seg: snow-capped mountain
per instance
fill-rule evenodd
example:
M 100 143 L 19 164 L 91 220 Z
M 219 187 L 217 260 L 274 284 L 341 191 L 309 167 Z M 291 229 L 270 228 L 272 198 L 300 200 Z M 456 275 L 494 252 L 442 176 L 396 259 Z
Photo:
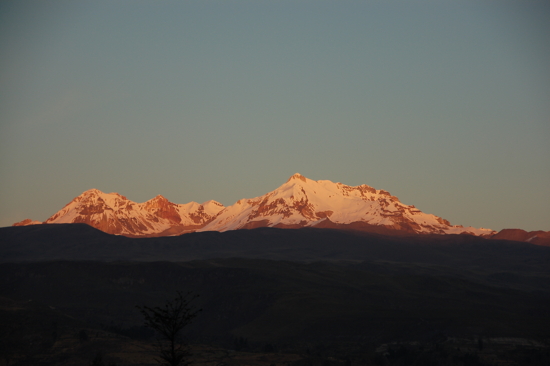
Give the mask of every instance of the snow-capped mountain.
M 221 204 L 212 200 L 201 204 L 194 202 L 179 205 L 170 202 L 161 195 L 143 203 L 136 203 L 117 193 L 105 193 L 95 189 L 90 189 L 75 198 L 62 209 L 44 222 L 45 224 L 62 223 L 85 223 L 98 229 L 111 234 L 139 237 L 174 235 L 190 232 L 202 227 L 211 220 L 225 207 Z M 25 220 L 14 225 L 27 225 L 36 223 Z
M 325 180 L 313 181 L 297 173 L 277 189 L 262 196 L 250 199 L 242 199 L 227 208 L 215 201 L 210 201 L 200 204 L 193 202 L 181 205 L 172 203 L 160 195 L 144 203 L 136 203 L 117 193 L 104 193 L 96 189 L 89 190 L 74 199 L 61 210 L 43 223 L 86 223 L 98 229 L 108 233 L 136 237 L 176 235 L 194 231 L 222 231 L 263 227 L 293 228 L 308 227 L 350 228 L 368 230 L 379 228 L 422 234 L 457 234 L 464 233 L 487 236 L 492 235 L 496 232 L 490 229 L 456 226 L 437 216 L 424 213 L 414 207 L 402 203 L 388 192 L 363 185 L 354 187 Z M 14 225 L 27 225 L 38 223 L 25 220 Z
M 364 224 L 413 233 L 455 234 L 466 233 L 477 235 L 490 235 L 495 232 L 490 229 L 456 226 L 451 225 L 448 221 L 431 214 L 425 214 L 413 206 L 405 205 L 387 191 L 374 189 L 366 184 L 354 187 L 325 180 L 314 181 L 296 173 L 287 182 L 275 190 L 257 198 L 240 200 L 235 204 L 224 209 L 208 224 L 198 231 L 221 231 L 261 227 L 295 228 L 308 226 L 313 227 L 340 227 L 337 225 Z

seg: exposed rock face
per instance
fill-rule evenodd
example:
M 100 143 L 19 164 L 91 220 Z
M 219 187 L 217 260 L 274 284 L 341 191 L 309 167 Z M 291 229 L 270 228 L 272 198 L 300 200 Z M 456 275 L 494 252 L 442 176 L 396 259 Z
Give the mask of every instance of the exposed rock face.
M 202 205 L 194 202 L 183 205 L 178 205 L 170 202 L 164 197 L 160 195 L 144 203 L 136 203 L 117 193 L 104 193 L 96 189 L 92 189 L 85 192 L 74 199 L 61 210 L 44 222 L 47 223 L 85 223 L 98 229 L 111 234 L 139 237 L 174 235 L 192 231 L 202 227 L 216 216 L 215 215 L 225 207 L 214 201 L 209 201 Z
M 166 198 L 161 195 L 159 195 L 154 198 L 144 203 L 143 206 L 148 212 L 153 220 L 158 219 L 164 219 L 171 223 L 175 225 L 181 223 L 181 218 L 177 210 L 177 205 L 168 201 Z
M 401 203 L 398 198 L 383 190 L 379 190 L 366 185 L 350 186 L 325 180 L 313 181 L 297 173 L 292 176 L 280 187 L 262 196 L 250 199 L 242 199 L 227 208 L 215 201 L 208 201 L 202 204 L 192 202 L 185 204 L 175 204 L 160 195 L 144 203 L 136 203 L 117 193 L 104 193 L 96 189 L 88 190 L 74 199 L 61 210 L 45 221 L 45 223 L 86 223 L 106 233 L 136 237 L 177 235 L 194 231 L 221 231 L 262 227 L 294 228 L 307 227 L 324 227 L 383 232 L 392 232 L 432 234 L 466 234 L 489 236 L 496 234 L 493 230 L 451 225 L 448 221 L 434 215 L 423 213 L 414 206 Z M 27 219 L 15 225 L 26 225 L 34 223 Z

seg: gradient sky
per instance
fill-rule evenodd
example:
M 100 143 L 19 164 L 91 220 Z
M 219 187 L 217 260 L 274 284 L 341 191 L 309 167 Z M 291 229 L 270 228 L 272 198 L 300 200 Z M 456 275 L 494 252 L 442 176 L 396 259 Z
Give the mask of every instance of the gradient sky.
M 240 198 L 254 198 L 278 187 L 297 171 L 313 180 L 325 179 L 354 186 L 364 184 L 389 191 L 401 201 L 460 225 L 501 229 L 550 230 L 550 3 L 546 1 L 209 1 L 2 1 L 0 4 L 0 227 L 28 218 L 43 221 L 90 187 L 118 193 L 140 203 L 161 194 L 176 204 L 213 199 L 230 206 Z

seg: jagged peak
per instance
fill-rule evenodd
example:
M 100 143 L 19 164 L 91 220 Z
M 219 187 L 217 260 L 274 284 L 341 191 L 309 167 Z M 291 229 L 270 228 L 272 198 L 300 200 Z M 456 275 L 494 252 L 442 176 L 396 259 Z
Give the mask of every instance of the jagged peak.
M 99 195 L 106 194 L 100 190 L 95 188 L 91 188 L 83 192 L 81 195 Z
M 86 197 L 93 196 L 115 196 L 125 200 L 128 199 L 124 196 L 123 196 L 116 192 L 106 193 L 98 189 L 94 188 L 93 188 L 84 192 L 79 196 L 77 197 L 81 197 L 88 196 Z
M 293 180 L 300 180 L 304 182 L 308 181 L 307 180 L 307 178 L 299 173 L 295 173 L 286 181 L 289 182 Z
M 168 199 L 163 196 L 160 194 L 149 200 L 144 203 L 145 207 L 158 207 L 167 205 L 171 204 L 173 205 Z
M 154 198 L 150 200 L 153 201 L 168 201 L 168 199 L 163 196 L 164 195 L 158 194 L 158 195 L 154 197 Z

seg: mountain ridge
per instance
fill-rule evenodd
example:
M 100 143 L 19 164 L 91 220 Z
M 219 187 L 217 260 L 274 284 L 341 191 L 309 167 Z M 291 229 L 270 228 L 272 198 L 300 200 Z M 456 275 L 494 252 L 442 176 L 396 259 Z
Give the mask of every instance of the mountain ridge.
M 376 189 L 367 185 L 351 186 L 326 180 L 315 181 L 297 173 L 276 189 L 258 197 L 238 200 L 235 204 L 225 207 L 221 203 L 211 200 L 203 203 L 191 202 L 184 204 L 174 204 L 160 194 L 144 203 L 134 202 L 117 193 L 105 193 L 97 189 L 91 189 L 82 193 L 45 221 L 44 224 L 63 223 L 85 223 L 107 233 L 132 237 L 147 237 L 179 235 L 196 231 L 222 231 L 263 227 L 290 228 L 312 227 L 370 231 L 387 230 L 412 234 L 469 234 L 488 238 L 497 234 L 495 230 L 454 225 L 440 217 L 422 212 L 413 205 L 403 204 L 399 199 L 383 189 Z M 547 241 L 545 231 L 526 238 Z M 27 219 L 13 225 L 18 226 L 39 224 L 39 222 Z
M 491 235 L 493 230 L 449 225 L 448 221 L 434 215 L 421 213 L 416 207 L 402 204 L 397 197 L 384 190 L 378 190 L 365 184 L 355 187 L 324 180 L 314 181 L 296 173 L 278 188 L 264 195 L 252 199 L 240 200 L 234 205 L 222 210 L 215 219 L 198 231 L 222 231 L 265 226 L 285 228 L 292 228 L 308 226 L 315 227 L 324 221 L 344 225 L 360 222 L 413 233 L 471 233 L 475 235 Z
M 202 204 L 191 202 L 184 204 L 174 204 L 161 195 L 155 197 L 143 203 L 136 203 L 117 193 L 106 193 L 94 188 L 86 191 L 76 197 L 59 211 L 46 220 L 43 224 L 70 223 L 85 223 L 107 233 L 132 237 L 151 236 L 164 236 L 191 232 L 202 226 L 219 212 L 223 205 L 215 201 L 207 201 Z

